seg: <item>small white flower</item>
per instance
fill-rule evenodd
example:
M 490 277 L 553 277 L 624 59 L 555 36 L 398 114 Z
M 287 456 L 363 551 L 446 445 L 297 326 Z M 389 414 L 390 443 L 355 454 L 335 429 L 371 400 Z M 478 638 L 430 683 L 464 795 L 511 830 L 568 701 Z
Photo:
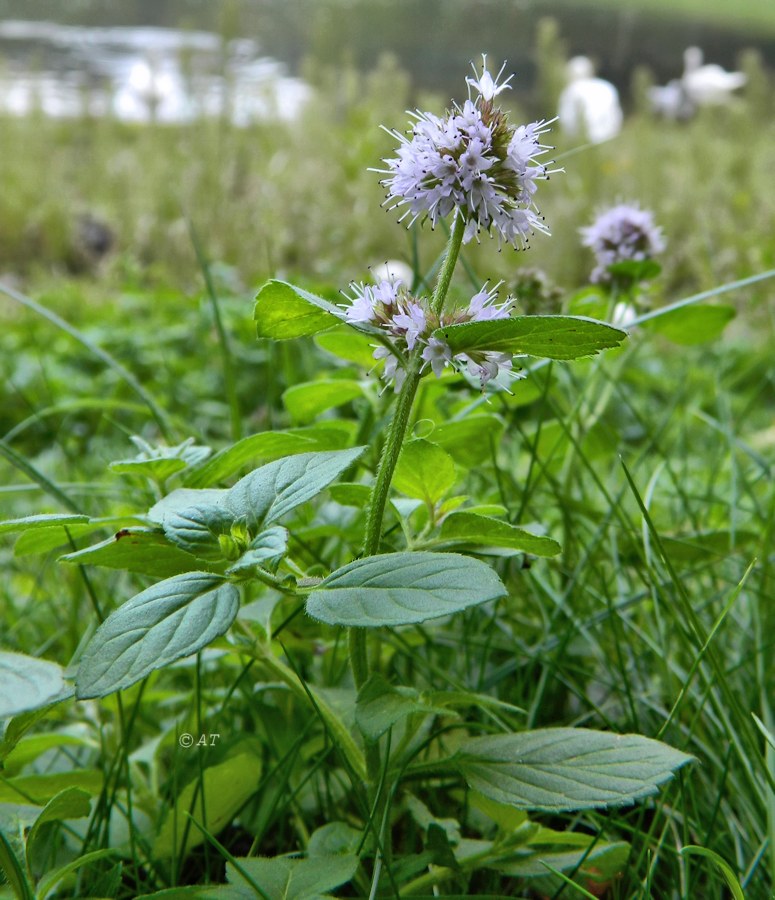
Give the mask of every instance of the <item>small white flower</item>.
M 482 53 L 482 73 L 480 77 L 476 78 L 466 77 L 466 83 L 479 92 L 485 101 L 490 101 L 505 89 L 510 88 L 509 82 L 514 75 L 509 76 L 502 84 L 497 83 L 506 65 L 505 61 L 494 80 L 486 67 L 486 55 Z M 476 68 L 471 64 L 476 76 Z
M 408 349 L 413 350 L 418 337 L 426 328 L 426 318 L 424 310 L 416 303 L 410 301 L 405 306 L 405 312 L 393 316 L 392 321 L 397 328 L 404 333 Z
M 447 363 L 450 363 L 452 358 L 450 347 L 442 340 L 432 337 L 430 337 L 422 353 L 422 359 L 429 363 L 436 377 L 441 377 L 443 370 Z
M 500 283 L 488 291 L 485 287 L 471 298 L 467 311 L 471 321 L 483 321 L 508 318 L 514 306 L 514 298 L 509 298 L 500 305 L 496 303 Z
M 352 283 L 351 288 L 354 294 L 354 298 L 350 298 L 350 304 L 345 310 L 345 315 L 348 322 L 355 323 L 372 323 L 376 321 L 374 302 L 375 302 L 372 288 L 363 284 Z

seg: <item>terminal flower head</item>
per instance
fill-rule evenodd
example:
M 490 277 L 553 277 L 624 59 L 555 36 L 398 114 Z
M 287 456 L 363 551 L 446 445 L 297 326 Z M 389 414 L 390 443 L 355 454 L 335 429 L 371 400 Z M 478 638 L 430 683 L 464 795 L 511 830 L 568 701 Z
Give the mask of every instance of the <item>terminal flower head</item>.
M 661 229 L 655 225 L 652 211 L 640 209 L 637 205 L 622 203 L 602 211 L 591 225 L 580 229 L 583 245 L 591 249 L 595 255 L 597 264 L 590 277 L 592 283 L 609 283 L 613 279 L 608 267 L 618 263 L 628 261 L 643 261 L 651 259 L 665 249 L 665 242 Z
M 516 248 L 526 248 L 531 233 L 548 231 L 534 199 L 538 181 L 547 179 L 552 172 L 539 158 L 552 148 L 541 142 L 551 123 L 543 120 L 516 127 L 510 124 L 506 112 L 494 104 L 495 97 L 508 87 L 511 77 L 500 81 L 504 66 L 494 79 L 487 69 L 484 55 L 481 74 L 466 81 L 476 94 L 441 117 L 425 112 L 410 113 L 414 120 L 409 136 L 389 131 L 399 142 L 396 157 L 385 159 L 387 168 L 379 171 L 386 176 L 381 182 L 387 190 L 385 205 L 390 209 L 402 209 L 399 221 L 407 219 L 410 224 L 418 219 L 429 219 L 433 228 L 442 219 L 454 214 L 463 216 L 466 223 L 464 242 L 484 232 Z

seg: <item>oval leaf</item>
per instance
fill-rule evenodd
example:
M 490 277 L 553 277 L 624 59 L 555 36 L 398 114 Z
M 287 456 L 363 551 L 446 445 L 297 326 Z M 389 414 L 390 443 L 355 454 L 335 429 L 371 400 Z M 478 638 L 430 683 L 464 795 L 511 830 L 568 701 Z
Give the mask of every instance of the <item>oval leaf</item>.
M 192 654 L 226 631 L 236 616 L 239 605 L 238 590 L 218 576 L 199 572 L 190 572 L 158 583 L 136 595 L 108 617 L 97 630 L 85 650 L 76 677 L 76 695 L 81 699 L 104 696 L 112 692 L 126 688 L 156 670 L 178 659 Z
M 547 728 L 515 734 L 480 737 L 467 740 L 454 758 L 458 769 L 471 787 L 490 799 L 524 809 L 566 811 L 627 804 L 656 792 L 658 786 L 670 778 L 678 768 L 691 761 L 691 757 L 658 741 L 637 735 L 620 735 L 595 730 L 568 728 Z
M 661 334 L 674 343 L 685 345 L 700 344 L 714 340 L 720 336 L 728 324 L 737 315 L 734 306 L 719 304 L 696 304 L 671 311 L 655 317 L 644 325 Z
M 491 517 L 464 511 L 450 515 L 444 520 L 441 530 L 441 538 L 446 541 L 483 546 L 502 547 L 544 557 L 556 555 L 561 551 L 560 545 L 550 538 L 534 534 L 518 527 Z
M 269 524 L 278 520 L 300 505 L 306 502 L 330 484 L 362 454 L 366 448 L 362 446 L 347 450 L 300 454 L 270 463 L 245 476 L 230 489 L 224 499 L 224 505 L 235 518 L 245 518 L 249 525 L 258 522 Z
M 62 669 L 54 663 L 21 654 L 9 652 L 0 652 L 0 719 L 9 717 L 45 706 L 53 702 L 63 694 L 65 687 Z
M 370 557 L 352 562 L 329 575 L 308 597 L 307 614 L 328 624 L 370 627 L 404 625 L 453 614 L 469 607 L 505 596 L 507 591 L 496 573 L 481 561 L 452 553 L 400 552 Z
M 434 331 L 432 336 L 447 342 L 453 354 L 488 350 L 513 354 L 561 360 L 569 360 L 593 355 L 603 350 L 618 346 L 626 336 L 625 332 L 597 320 L 571 316 L 521 316 L 511 318 L 467 323 L 439 328 Z
M 426 504 L 433 506 L 444 497 L 454 484 L 457 476 L 454 462 L 451 456 L 437 444 L 422 439 L 408 441 L 403 447 L 394 476 L 393 483 L 397 490 L 409 497 L 423 500 Z
M 285 340 L 314 334 L 340 324 L 344 318 L 344 313 L 335 305 L 294 285 L 278 280 L 270 280 L 258 291 L 254 311 L 258 337 Z

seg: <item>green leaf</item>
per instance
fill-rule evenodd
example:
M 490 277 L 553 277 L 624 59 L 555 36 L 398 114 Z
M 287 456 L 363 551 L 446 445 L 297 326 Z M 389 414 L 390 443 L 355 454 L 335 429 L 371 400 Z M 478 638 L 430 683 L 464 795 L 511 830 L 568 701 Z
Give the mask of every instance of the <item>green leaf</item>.
M 188 467 L 189 463 L 179 458 L 155 458 L 143 460 L 122 460 L 111 462 L 108 466 L 109 470 L 117 474 L 141 476 L 147 477 L 159 482 L 163 481 L 172 475 Z
M 216 455 L 204 465 L 191 474 L 186 483 L 191 487 L 202 488 L 220 482 L 242 469 L 303 452 L 344 449 L 350 442 L 350 434 L 340 426 L 340 423 L 329 421 L 314 426 L 278 432 L 264 432 L 246 437 Z
M 77 818 L 84 818 L 90 815 L 90 793 L 76 787 L 68 787 L 56 794 L 46 805 L 31 828 L 27 838 L 27 845 L 28 853 L 33 852 L 36 839 L 44 826 L 48 823 Z
M 272 526 L 259 534 L 251 543 L 248 549 L 233 566 L 228 569 L 226 574 L 230 575 L 252 570 L 257 564 L 274 572 L 287 551 L 288 530 L 281 526 Z
M 24 868 L 17 857 L 12 846 L 0 830 L 0 876 L 4 875 L 18 900 L 34 900 L 35 895 L 32 888 L 29 884 Z
M 348 854 L 327 857 L 319 856 L 309 859 L 298 859 L 285 857 L 269 858 L 239 858 L 235 861 L 271 900 L 315 900 L 327 896 L 326 892 L 334 889 L 350 881 L 356 873 L 359 863 L 358 856 Z M 249 882 L 240 874 L 232 863 L 227 863 L 226 870 L 228 883 L 241 886 L 250 887 Z
M 580 317 L 564 316 L 522 316 L 511 318 L 459 324 L 436 329 L 431 336 L 447 342 L 453 354 L 488 350 L 513 354 L 562 360 L 569 360 L 592 355 L 606 349 L 618 346 L 626 336 L 625 332 L 597 320 Z
M 76 692 L 80 699 L 100 697 L 129 686 L 154 671 L 180 658 L 191 655 L 225 632 L 236 617 L 239 604 L 238 590 L 218 576 L 200 572 L 191 572 L 162 581 L 141 592 L 117 609 L 100 625 L 84 651 L 76 678 Z
M 339 358 L 355 364 L 367 370 L 371 369 L 375 365 L 373 339 L 347 326 L 343 326 L 334 330 L 319 334 L 314 339 L 315 344 L 325 351 Z
M 424 439 L 417 439 L 408 442 L 404 445 L 394 474 L 393 485 L 402 493 L 410 497 L 420 499 L 430 506 L 434 506 L 454 485 L 456 478 L 456 469 L 452 457 L 439 446 Z
M 260 468 L 244 477 L 228 491 L 224 503 L 235 517 L 246 519 L 249 525 L 254 522 L 273 523 L 313 497 L 325 488 L 360 457 L 366 448 L 362 446 L 347 450 L 301 454 L 276 461 Z
M 158 578 L 167 578 L 180 573 L 189 572 L 201 567 L 195 556 L 182 550 L 159 532 L 140 528 L 126 528 L 119 531 L 112 537 L 98 544 L 59 557 L 59 561 L 81 565 L 93 565 L 136 572 Z
M 75 769 L 52 774 L 19 776 L 0 781 L 0 803 L 30 803 L 45 805 L 58 794 L 67 788 L 78 788 L 94 796 L 98 795 L 102 789 L 104 781 L 102 772 L 95 769 Z
M 19 732 L 18 727 L 19 719 L 11 719 L 0 745 L 0 766 L 6 776 L 14 776 L 48 750 L 59 749 L 66 746 L 75 747 L 84 747 L 89 745 L 89 741 L 83 737 L 64 733 L 60 731 L 50 731 L 23 737 L 23 731 Z M 16 728 L 12 727 L 17 722 Z
M 316 829 L 310 837 L 307 849 L 308 857 L 324 856 L 322 857 L 357 853 L 363 835 L 361 831 L 344 822 L 337 821 L 328 823 Z
M 466 741 L 454 757 L 454 762 L 470 786 L 486 797 L 524 809 L 555 811 L 576 810 L 627 804 L 656 792 L 658 786 L 670 778 L 678 768 L 692 761 L 691 757 L 660 742 L 637 735 L 619 735 L 593 730 L 569 728 L 546 728 L 522 733 L 472 738 Z
M 701 856 L 711 860 L 721 873 L 729 888 L 731 894 L 734 900 L 745 900 L 745 895 L 741 886 L 733 871 L 732 867 L 717 853 L 707 848 L 697 845 L 686 845 L 680 851 L 681 856 L 696 855 Z
M 221 763 L 207 768 L 180 791 L 173 806 L 164 816 L 153 850 L 154 858 L 184 857 L 195 847 L 204 841 L 204 834 L 187 820 L 188 813 L 212 834 L 217 835 L 233 818 L 255 792 L 259 785 L 262 769 L 261 759 L 252 753 L 240 752 Z
M 71 514 L 39 514 L 0 522 L 0 534 L 12 532 L 22 532 L 32 529 L 48 528 L 54 526 L 64 526 L 87 523 L 89 519 L 87 515 Z
M 476 415 L 438 425 L 430 436 L 432 442 L 448 452 L 456 462 L 464 466 L 471 467 L 487 462 L 492 462 L 493 448 L 497 448 L 505 426 L 504 422 L 496 415 Z
M 202 505 L 213 506 L 219 503 L 225 496 L 227 492 L 225 489 L 207 489 L 197 490 L 189 488 L 179 488 L 172 491 L 151 507 L 147 514 L 147 519 L 153 523 L 164 526 L 167 520 L 181 511 L 196 505 Z
M 365 737 L 372 742 L 378 740 L 388 729 L 407 716 L 417 713 L 430 714 L 434 713 L 450 715 L 449 711 L 441 707 L 434 706 L 413 688 L 390 685 L 379 673 L 374 673 L 362 687 L 358 693 L 355 716 L 356 723 Z
M 470 607 L 505 596 L 507 592 L 495 571 L 480 561 L 452 553 L 400 552 L 370 557 L 352 562 L 329 575 L 308 597 L 307 614 L 328 624 L 367 627 L 404 625 L 449 615 Z
M 694 345 L 714 340 L 720 336 L 729 322 L 735 317 L 736 311 L 733 306 L 720 304 L 697 304 L 676 309 L 663 315 L 656 316 L 647 322 L 643 326 L 659 333 L 674 343 L 682 345 Z
M 516 526 L 490 517 L 463 511 L 450 514 L 443 522 L 441 530 L 441 538 L 446 541 L 483 546 L 502 547 L 542 557 L 554 556 L 561 551 L 560 544 L 549 538 L 533 534 Z
M 61 667 L 52 662 L 17 653 L 0 651 L 0 719 L 6 718 L 43 707 L 59 699 L 63 699 L 66 689 Z
M 576 871 L 575 879 L 591 879 L 599 884 L 615 877 L 625 869 L 631 849 L 630 845 L 624 842 L 609 843 L 598 841 L 591 850 L 586 849 L 595 839 L 585 835 L 587 846 L 581 849 L 568 849 L 562 850 L 543 848 L 536 848 L 533 843 L 518 850 L 514 858 L 499 862 L 492 867 L 503 874 L 513 877 L 549 877 L 551 873 L 546 864 L 556 871 L 563 872 Z M 535 845 L 540 842 L 536 838 Z
M 282 396 L 283 402 L 292 419 L 296 422 L 303 423 L 312 421 L 319 414 L 329 409 L 344 405 L 364 395 L 363 387 L 357 380 L 329 379 L 297 384 L 287 389 Z
M 338 503 L 345 506 L 352 506 L 358 508 L 365 508 L 368 503 L 373 489 L 369 486 L 364 484 L 349 482 L 341 482 L 330 486 L 329 491 L 330 495 L 333 500 Z
M 40 882 L 38 886 L 37 896 L 41 898 L 48 896 L 58 883 L 74 871 L 110 856 L 114 855 L 117 851 L 111 848 L 106 848 L 81 855 L 52 872 L 48 873 Z
M 238 517 L 226 507 L 224 494 L 221 503 L 209 504 L 205 501 L 198 505 L 188 506 L 167 516 L 164 525 L 164 532 L 167 539 L 183 551 L 194 558 L 215 562 L 226 559 L 235 559 L 242 552 L 238 550 L 231 556 L 220 539 L 231 540 L 232 527 Z M 202 567 L 195 565 L 187 570 Z
M 132 517 L 123 516 L 97 519 L 91 519 L 88 524 L 78 524 L 67 526 L 56 526 L 32 529 L 21 533 L 14 546 L 14 555 L 19 557 L 46 553 L 59 548 L 72 549 L 72 542 L 104 530 L 109 529 L 113 531 L 128 524 L 128 519 L 133 524 L 143 524 L 142 520 Z
M 277 340 L 283 340 L 312 335 L 341 323 L 345 314 L 335 305 L 298 287 L 279 280 L 270 280 L 258 291 L 254 311 L 254 318 L 257 324 L 257 333 L 259 338 L 271 338 Z

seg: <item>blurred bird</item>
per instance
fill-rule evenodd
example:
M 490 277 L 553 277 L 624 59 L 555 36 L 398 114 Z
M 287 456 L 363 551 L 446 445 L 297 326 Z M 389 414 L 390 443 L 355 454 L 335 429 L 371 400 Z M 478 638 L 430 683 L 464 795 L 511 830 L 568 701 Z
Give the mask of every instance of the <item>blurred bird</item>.
M 682 86 L 690 102 L 698 107 L 724 104 L 730 101 L 733 92 L 746 84 L 747 76 L 741 72 L 728 72 L 717 64 L 703 64 L 703 51 L 697 47 L 688 47 L 684 54 L 684 73 L 682 79 Z
M 132 121 L 178 121 L 184 118 L 185 92 L 170 66 L 162 67 L 160 59 L 149 51 L 143 58 L 136 59 L 130 67 L 123 84 L 119 86 L 114 98 L 114 108 L 119 118 Z
M 696 107 L 689 97 L 681 79 L 673 79 L 663 86 L 653 86 L 648 88 L 648 98 L 653 112 L 667 119 L 678 121 L 684 121 L 690 119 L 696 111 Z
M 586 137 L 591 143 L 600 143 L 615 137 L 621 130 L 623 116 L 617 89 L 609 82 L 594 76 L 594 69 L 590 60 L 582 55 L 571 59 L 567 65 L 567 85 L 559 97 L 558 114 L 560 125 L 570 136 Z

